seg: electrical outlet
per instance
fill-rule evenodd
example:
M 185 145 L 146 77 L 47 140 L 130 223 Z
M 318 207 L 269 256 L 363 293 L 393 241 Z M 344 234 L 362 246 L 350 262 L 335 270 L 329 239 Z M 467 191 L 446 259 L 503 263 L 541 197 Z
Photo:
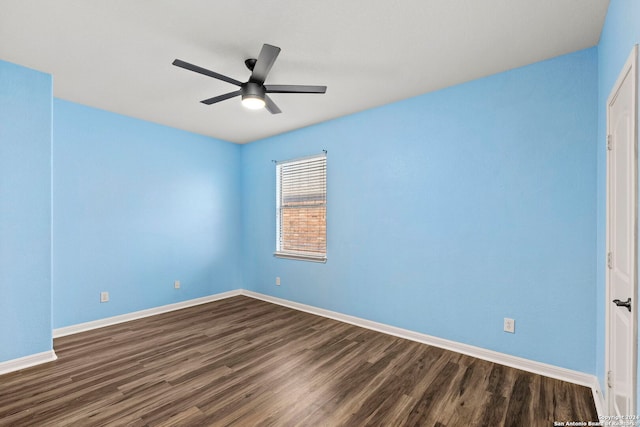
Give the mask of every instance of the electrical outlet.
M 174 283 L 174 288 L 176 289 L 180 289 L 181 285 L 180 281 L 179 280 L 175 280 Z
M 510 318 L 504 318 L 504 324 L 503 328 L 505 332 L 514 333 L 515 333 L 515 320 Z
M 280 277 L 276 277 L 276 285 L 279 286 L 280 286 L 281 282 Z
M 100 302 L 103 303 L 108 302 L 109 300 L 109 293 L 104 291 L 100 293 Z

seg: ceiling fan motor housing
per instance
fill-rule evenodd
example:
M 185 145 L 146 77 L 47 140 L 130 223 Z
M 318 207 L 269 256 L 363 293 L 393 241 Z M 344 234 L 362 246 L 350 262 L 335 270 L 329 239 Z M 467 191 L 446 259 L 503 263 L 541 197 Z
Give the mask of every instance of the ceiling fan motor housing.
M 243 99 L 246 97 L 264 99 L 266 94 L 265 87 L 261 84 L 251 81 L 242 84 L 241 89 L 241 94 Z

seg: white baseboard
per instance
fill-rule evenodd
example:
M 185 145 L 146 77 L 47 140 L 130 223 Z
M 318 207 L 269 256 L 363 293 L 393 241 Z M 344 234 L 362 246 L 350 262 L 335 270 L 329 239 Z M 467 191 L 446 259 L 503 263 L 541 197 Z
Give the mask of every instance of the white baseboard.
M 242 290 L 233 290 L 204 297 L 166 305 L 120 315 L 83 323 L 55 329 L 53 331 L 53 337 L 57 338 L 73 334 L 126 322 L 147 317 L 168 312 L 216 301 L 240 295 Z
M 602 394 L 597 377 L 593 375 L 519 357 L 470 345 L 444 339 L 413 331 L 384 324 L 320 308 L 283 299 L 247 290 L 241 290 L 243 295 L 295 309 L 362 327 L 402 338 L 453 351 L 481 359 L 533 373 L 588 387 L 592 390 L 598 414 L 602 416 L 604 408 Z
M 599 380 L 594 376 L 594 383 L 591 387 L 594 401 L 597 411 L 598 415 L 601 416 L 608 415 L 607 407 L 605 397 L 600 386 Z
M 0 375 L 20 370 L 44 363 L 50 362 L 56 360 L 57 356 L 53 350 L 43 352 L 3 362 L 0 362 Z

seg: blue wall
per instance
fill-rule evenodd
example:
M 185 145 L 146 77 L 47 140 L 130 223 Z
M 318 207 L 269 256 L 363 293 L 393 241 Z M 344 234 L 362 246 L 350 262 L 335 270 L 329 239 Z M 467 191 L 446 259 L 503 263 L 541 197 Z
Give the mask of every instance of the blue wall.
M 598 216 L 597 229 L 598 247 L 597 258 L 597 368 L 597 373 L 602 385 L 604 385 L 605 357 L 605 305 L 609 303 L 605 297 L 606 210 L 606 152 L 605 148 L 606 128 L 606 102 L 616 80 L 632 49 L 633 45 L 640 42 L 640 3 L 636 0 L 611 0 L 598 49 L 598 70 L 599 76 L 598 91 L 599 95 L 598 106 L 598 123 L 597 178 Z M 640 409 L 640 386 L 637 393 L 638 402 L 636 407 Z
M 0 361 L 51 349 L 51 327 L 57 328 L 244 287 L 248 289 L 538 361 L 590 373 L 600 368 L 602 343 L 600 318 L 592 315 L 602 304 L 601 273 L 596 256 L 596 239 L 602 239 L 601 197 L 602 177 L 600 150 L 596 145 L 599 94 L 607 84 L 597 78 L 598 51 L 593 48 L 243 146 L 240 146 L 60 100 L 53 100 L 53 148 L 51 152 L 51 77 L 2 62 L 1 92 L 0 203 L 11 202 L 11 209 L 0 210 L 0 314 Z M 328 263 L 320 264 L 274 258 L 275 224 L 275 173 L 272 161 L 318 153 L 328 149 Z M 502 317 L 516 318 L 516 335 L 502 332 Z M 110 303 L 99 303 L 99 291 L 110 291 Z M 15 282 L 28 276 L 28 283 L 16 291 Z M 600 51 L 610 52 L 604 33 Z M 182 290 L 173 289 L 173 280 L 182 280 Z M 275 287 L 275 276 L 282 277 L 282 286 Z
M 243 146 L 242 150 L 245 287 L 263 293 L 579 371 L 595 373 L 595 274 L 597 74 L 597 50 L 593 48 Z M 328 149 L 328 263 L 320 264 L 274 258 L 275 232 L 275 174 L 273 161 L 317 153 Z M 502 332 L 503 317 L 516 318 L 516 334 Z M 275 286 L 275 276 L 281 276 L 282 286 Z
M 50 75 L 5 62 L 0 60 L 0 362 L 52 350 L 51 317 L 51 211 L 50 207 L 51 167 L 51 115 L 52 85 Z
M 241 288 L 240 154 L 241 146 L 56 99 L 54 105 L 53 180 L 53 293 L 54 328 L 61 327 Z M 110 303 L 100 303 L 100 291 L 110 292 Z M 174 280 L 180 280 L 182 287 L 177 291 L 173 286 Z

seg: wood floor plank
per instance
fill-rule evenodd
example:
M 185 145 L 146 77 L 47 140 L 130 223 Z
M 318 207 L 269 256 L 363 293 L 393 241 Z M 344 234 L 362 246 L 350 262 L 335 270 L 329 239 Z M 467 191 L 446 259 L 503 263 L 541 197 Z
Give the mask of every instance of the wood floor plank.
M 54 344 L 58 361 L 0 376 L 0 426 L 223 426 L 433 426 L 446 427 L 469 426 L 552 425 L 556 420 L 595 421 L 597 417 L 590 389 L 521 371 L 474 358 L 246 297 L 241 296 L 55 339 Z

